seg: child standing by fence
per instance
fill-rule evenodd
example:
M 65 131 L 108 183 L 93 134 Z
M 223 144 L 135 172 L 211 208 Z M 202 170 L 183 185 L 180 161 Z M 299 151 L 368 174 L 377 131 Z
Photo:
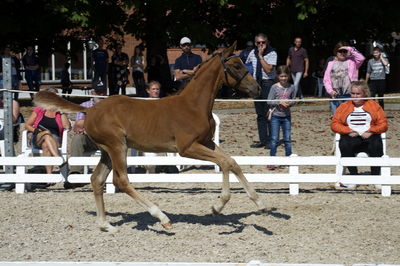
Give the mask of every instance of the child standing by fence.
M 268 117 L 271 121 L 270 156 L 276 156 L 278 143 L 279 143 L 279 134 L 280 128 L 282 128 L 284 144 L 285 146 L 285 155 L 289 157 L 292 153 L 291 142 L 291 121 L 290 106 L 294 104 L 294 102 L 286 101 L 288 99 L 294 99 L 295 97 L 294 93 L 295 89 L 293 84 L 288 83 L 290 75 L 290 71 L 288 67 L 284 65 L 282 65 L 277 68 L 277 72 L 278 82 L 272 86 L 268 96 L 268 100 L 277 100 L 268 103 L 270 107 Z M 270 170 L 274 170 L 278 167 L 274 165 L 269 165 L 266 167 Z

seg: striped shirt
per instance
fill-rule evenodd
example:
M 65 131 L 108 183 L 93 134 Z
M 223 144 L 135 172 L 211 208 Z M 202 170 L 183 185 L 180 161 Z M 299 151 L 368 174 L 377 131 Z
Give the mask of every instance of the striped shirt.
M 367 112 L 363 110 L 362 106 L 360 107 L 354 107 L 354 111 L 348 115 L 346 121 L 349 127 L 354 131 L 361 135 L 366 132 L 370 128 L 371 122 L 372 119 L 370 114 Z
M 274 80 L 276 77 L 276 72 L 275 67 L 277 64 L 277 53 L 274 51 L 272 51 L 267 54 L 263 56 L 263 60 L 266 61 L 267 64 L 275 66 L 271 72 L 267 73 L 262 68 L 262 79 L 265 80 L 270 80 L 270 79 Z M 253 49 L 247 58 L 246 63 L 250 63 L 251 61 L 254 71 L 253 76 L 256 80 L 257 55 L 256 57 L 255 52 L 255 50 Z

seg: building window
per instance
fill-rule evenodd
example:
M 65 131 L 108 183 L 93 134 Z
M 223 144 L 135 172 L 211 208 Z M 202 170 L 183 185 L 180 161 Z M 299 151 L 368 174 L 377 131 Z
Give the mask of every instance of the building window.
M 46 58 L 41 58 L 41 62 L 46 62 L 46 66 L 42 66 L 41 79 L 42 77 L 42 83 L 60 83 L 62 69 L 64 68 L 64 63 L 68 61 L 70 64 L 70 69 L 69 69 L 71 81 L 74 83 L 86 83 L 91 82 L 92 76 L 93 74 L 91 68 L 91 54 L 86 47 L 85 43 L 82 40 L 77 42 L 69 43 L 67 45 L 67 49 L 71 55 L 69 59 L 64 55 L 58 52 L 53 53 L 50 57 Z

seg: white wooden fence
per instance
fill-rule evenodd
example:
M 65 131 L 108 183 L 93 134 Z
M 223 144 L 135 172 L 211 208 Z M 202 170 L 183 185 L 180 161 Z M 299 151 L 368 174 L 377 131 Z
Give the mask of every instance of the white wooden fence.
M 279 173 L 272 171 L 265 170 L 265 173 L 244 173 L 250 182 L 277 183 L 289 183 L 289 193 L 295 195 L 299 193 L 299 183 L 331 183 L 339 182 L 349 184 L 371 184 L 382 185 L 382 196 L 391 196 L 391 185 L 400 184 L 400 176 L 391 175 L 391 168 L 400 166 L 400 158 L 391 158 L 385 154 L 382 158 L 342 158 L 335 156 L 311 156 L 303 157 L 292 155 L 291 157 L 249 156 L 233 156 L 239 165 L 244 166 L 289 165 L 288 173 Z M 61 174 L 37 174 L 27 173 L 27 166 L 44 165 L 60 165 L 62 162 L 62 158 L 50 157 L 32 157 L 20 156 L 16 157 L 0 157 L 0 165 L 12 165 L 17 166 L 15 174 L 0 174 L 0 183 L 16 183 L 16 193 L 24 193 L 26 184 L 31 183 L 48 183 L 61 182 L 65 180 Z M 138 183 L 145 182 L 221 182 L 222 178 L 222 173 L 182 173 L 176 174 L 128 174 L 130 181 Z M 299 168 L 302 166 L 311 166 L 309 165 L 339 166 L 382 166 L 380 176 L 366 175 L 343 175 L 341 171 L 335 170 L 331 173 L 300 173 Z M 210 162 L 197 160 L 181 157 L 168 157 L 164 156 L 154 157 L 146 157 L 138 156 L 136 157 L 127 157 L 128 165 L 214 165 Z M 85 165 L 92 166 L 98 163 L 100 157 L 69 157 L 68 161 L 69 165 Z M 68 181 L 72 183 L 90 183 L 90 174 L 72 174 L 67 177 Z M 107 179 L 107 192 L 111 194 L 114 190 L 112 183 L 112 172 Z M 231 173 L 230 178 L 230 182 L 238 182 L 236 178 Z

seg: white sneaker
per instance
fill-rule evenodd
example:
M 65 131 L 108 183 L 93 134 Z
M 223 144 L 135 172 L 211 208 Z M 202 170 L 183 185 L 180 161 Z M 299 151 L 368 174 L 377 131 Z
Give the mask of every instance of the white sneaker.
M 337 189 L 346 188 L 350 189 L 354 189 L 358 186 L 355 184 L 344 184 L 340 182 L 336 182 L 335 184 L 335 188 Z

